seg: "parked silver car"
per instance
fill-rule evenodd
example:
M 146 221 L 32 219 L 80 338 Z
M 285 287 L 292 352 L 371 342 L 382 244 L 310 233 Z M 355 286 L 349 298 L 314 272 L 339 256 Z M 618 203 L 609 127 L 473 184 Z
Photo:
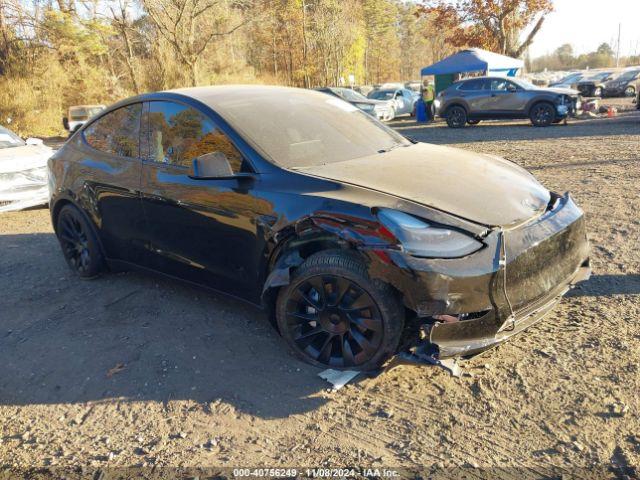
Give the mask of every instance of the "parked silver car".
M 348 88 L 334 87 L 319 87 L 314 90 L 338 97 L 350 103 L 361 110 L 377 118 L 382 121 L 389 121 L 394 119 L 394 110 L 392 101 L 373 100 L 366 97 L 360 93 Z
M 561 121 L 580 107 L 579 92 L 575 90 L 555 88 L 540 88 L 520 78 L 490 77 L 474 77 L 457 82 L 438 94 L 435 104 L 438 114 L 446 119 L 449 126 L 453 128 L 463 127 L 467 124 L 478 124 L 482 119 L 529 118 L 534 126 L 547 126 Z
M 10 130 L 0 126 L 0 212 L 16 210 L 46 204 L 48 201 L 47 160 L 53 154 L 53 150 L 43 144 L 42 140 L 34 138 L 22 139 Z
M 394 116 L 406 114 L 414 115 L 415 111 L 415 104 L 419 97 L 419 96 L 410 90 L 405 88 L 399 88 L 395 89 L 391 88 L 381 88 L 371 92 L 366 96 L 370 99 L 382 101 L 393 101 Z

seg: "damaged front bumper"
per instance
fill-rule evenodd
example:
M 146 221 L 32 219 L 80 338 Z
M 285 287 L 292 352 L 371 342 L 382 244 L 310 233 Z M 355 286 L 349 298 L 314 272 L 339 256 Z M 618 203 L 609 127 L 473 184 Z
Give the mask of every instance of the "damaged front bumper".
M 371 269 L 372 275 L 392 280 L 393 285 L 403 293 L 405 304 L 416 312 L 426 328 L 426 339 L 436 350 L 437 358 L 457 357 L 473 355 L 498 344 L 527 328 L 545 315 L 572 285 L 589 277 L 589 249 L 583 213 L 568 195 L 557 198 L 553 206 L 531 222 L 509 229 L 491 231 L 484 239 L 486 247 L 467 257 L 456 259 L 429 259 L 412 257 L 401 252 L 388 253 L 389 262 L 399 268 L 385 267 L 384 262 L 377 262 Z M 449 321 L 439 321 L 444 315 Z
M 23 209 L 47 204 L 49 200 L 49 193 L 47 181 L 47 176 L 45 167 L 24 172 L 9 173 L 0 173 L 0 212 L 15 211 Z

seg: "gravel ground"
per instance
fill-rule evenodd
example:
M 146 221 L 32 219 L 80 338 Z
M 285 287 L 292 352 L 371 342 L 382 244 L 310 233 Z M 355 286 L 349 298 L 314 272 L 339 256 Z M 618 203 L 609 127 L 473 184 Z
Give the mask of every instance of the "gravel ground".
M 459 479 L 461 466 L 467 478 L 632 478 L 640 476 L 639 366 L 640 212 L 640 114 L 629 111 L 613 119 L 577 121 L 544 129 L 533 128 L 526 122 L 487 122 L 457 131 L 442 125 L 418 126 L 411 120 L 398 120 L 393 127 L 419 140 L 504 156 L 531 170 L 549 188 L 562 192 L 569 189 L 588 215 L 594 277 L 563 300 L 547 318 L 508 343 L 463 364 L 463 376 L 455 379 L 442 369 L 401 365 L 375 378 L 364 378 L 337 392 L 328 392 L 316 369 L 296 361 L 259 311 L 237 301 L 176 282 L 135 273 L 111 274 L 94 281 L 81 281 L 69 273 L 53 235 L 47 209 L 0 214 L 0 363 L 5 367 L 0 378 L 0 464 L 13 470 L 47 466 L 101 468 L 135 466 L 163 467 L 328 466 L 342 467 L 350 465 L 400 467 Z

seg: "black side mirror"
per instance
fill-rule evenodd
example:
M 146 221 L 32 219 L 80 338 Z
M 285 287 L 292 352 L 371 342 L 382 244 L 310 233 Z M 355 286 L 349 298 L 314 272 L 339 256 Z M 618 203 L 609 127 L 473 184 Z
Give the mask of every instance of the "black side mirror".
M 62 122 L 65 129 L 65 130 L 69 130 L 70 129 L 69 126 L 68 118 L 67 117 L 63 117 Z
M 224 153 L 218 151 L 202 155 L 194 159 L 192 165 L 191 177 L 203 179 L 210 178 L 224 178 L 233 177 L 234 173 L 228 160 Z

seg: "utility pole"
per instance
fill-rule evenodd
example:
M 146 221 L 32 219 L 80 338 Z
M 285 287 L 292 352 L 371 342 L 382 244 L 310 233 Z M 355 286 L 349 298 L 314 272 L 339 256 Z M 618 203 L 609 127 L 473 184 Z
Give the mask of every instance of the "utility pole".
M 619 66 L 620 52 L 620 47 L 621 27 L 621 23 L 619 23 L 618 36 L 616 54 L 616 68 L 620 67 Z

